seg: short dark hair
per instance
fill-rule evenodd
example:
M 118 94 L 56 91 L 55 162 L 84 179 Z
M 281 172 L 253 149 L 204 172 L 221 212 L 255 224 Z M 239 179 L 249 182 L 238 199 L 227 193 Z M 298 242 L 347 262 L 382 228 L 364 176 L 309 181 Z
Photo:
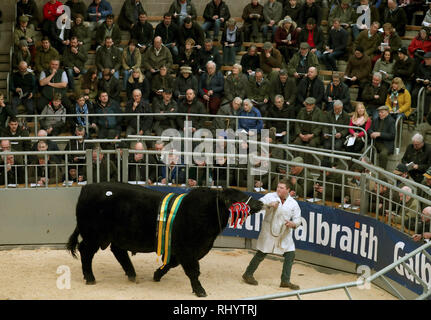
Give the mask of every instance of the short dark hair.
M 114 19 L 114 14 L 108 14 L 106 17 L 106 19 Z
M 292 184 L 290 183 L 291 182 L 286 179 L 288 178 L 283 178 L 279 180 L 278 183 L 279 184 L 283 184 L 285 185 L 287 189 L 292 189 Z
M 166 12 L 165 14 L 164 12 L 163 18 L 170 17 L 172 17 L 172 14 L 168 12 Z

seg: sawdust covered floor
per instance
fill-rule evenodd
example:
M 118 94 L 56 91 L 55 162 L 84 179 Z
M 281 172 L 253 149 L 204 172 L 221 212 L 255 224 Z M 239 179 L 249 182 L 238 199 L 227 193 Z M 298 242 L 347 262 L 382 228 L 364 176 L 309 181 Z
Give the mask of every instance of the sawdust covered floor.
M 93 261 L 93 270 L 97 281 L 96 285 L 86 285 L 83 279 L 80 260 L 72 258 L 70 254 L 64 250 L 40 248 L 33 250 L 25 250 L 17 249 L 0 251 L 0 300 L 9 299 L 80 299 L 88 300 L 99 299 L 155 299 L 159 300 L 198 299 L 192 292 L 189 280 L 180 266 L 169 271 L 160 282 L 153 282 L 152 277 L 154 272 L 160 264 L 155 254 L 138 254 L 131 257 L 137 274 L 138 283 L 129 282 L 121 267 L 109 249 L 97 252 Z M 265 259 L 254 275 L 259 282 L 259 286 L 249 286 L 242 281 L 241 276 L 253 255 L 252 251 L 237 249 L 214 249 L 200 261 L 200 280 L 208 295 L 205 299 L 218 300 L 237 299 L 284 292 L 286 289 L 279 288 L 282 263 L 279 259 Z M 292 282 L 300 285 L 301 289 L 312 288 L 353 281 L 357 279 L 356 275 L 337 271 L 321 272 L 322 268 L 296 261 L 292 270 Z M 389 300 L 395 298 L 385 291 L 373 285 L 370 289 L 349 288 L 353 299 Z M 341 300 L 347 298 L 343 290 L 338 290 L 304 296 L 303 299 Z M 64 286 L 66 282 L 60 280 L 66 276 L 65 270 L 70 270 L 70 289 L 58 289 L 57 283 Z

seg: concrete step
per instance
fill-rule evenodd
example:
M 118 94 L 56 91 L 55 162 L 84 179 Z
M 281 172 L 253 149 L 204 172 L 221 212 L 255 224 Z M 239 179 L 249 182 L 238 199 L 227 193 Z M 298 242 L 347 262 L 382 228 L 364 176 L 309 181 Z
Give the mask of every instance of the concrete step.
M 10 67 L 9 63 L 0 63 L 0 72 L 8 72 L 10 71 Z

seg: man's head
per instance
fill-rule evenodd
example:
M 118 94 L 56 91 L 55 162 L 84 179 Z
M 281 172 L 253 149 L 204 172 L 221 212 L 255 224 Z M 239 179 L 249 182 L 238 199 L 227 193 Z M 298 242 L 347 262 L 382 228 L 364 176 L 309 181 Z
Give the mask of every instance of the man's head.
M 169 26 L 171 24 L 172 20 L 172 14 L 168 13 L 165 13 L 163 17 L 163 21 L 164 25 Z
M 136 151 L 142 151 L 146 149 L 143 143 L 141 142 L 137 142 L 136 144 L 135 142 L 134 149 Z M 144 155 L 143 153 L 135 153 L 134 156 L 135 161 L 139 161 L 139 160 L 143 159 Z
M 389 114 L 389 108 L 386 106 L 382 106 L 377 109 L 378 111 L 379 118 L 382 120 L 386 118 Z
M 62 95 L 57 93 L 58 94 L 54 94 L 52 101 L 52 105 L 54 109 L 58 109 L 61 105 L 62 99 Z
M 191 18 L 190 17 L 186 17 L 183 22 L 184 23 L 184 27 L 187 29 L 191 29 L 193 25 L 193 22 Z
M 251 45 L 248 50 L 248 55 L 252 56 L 256 55 L 257 51 L 257 47 L 255 45 Z
M 243 101 L 242 100 L 240 97 L 235 97 L 232 102 L 232 106 L 234 110 L 239 110 L 241 107 Z
M 209 38 L 206 38 L 204 41 L 204 45 L 205 51 L 211 51 L 213 48 L 213 40 Z
M 300 45 L 300 53 L 302 56 L 306 56 L 308 53 L 310 49 L 310 47 L 308 43 L 306 42 L 302 42 Z
M 428 222 L 431 220 L 431 206 L 429 206 L 425 207 L 422 211 L 421 219 L 423 223 Z
M 279 78 L 282 83 L 285 83 L 286 82 L 288 78 L 288 74 L 286 70 L 287 69 L 281 69 L 279 73 Z
M 311 67 L 308 69 L 307 76 L 310 80 L 312 80 L 316 78 L 318 74 L 317 69 L 316 67 Z
M 49 38 L 45 36 L 45 37 L 42 38 L 42 49 L 45 51 L 49 50 L 50 46 L 50 42 Z
M 3 152 L 7 151 L 11 151 L 11 145 L 9 140 L 5 139 L 6 140 L 1 140 L 0 145 L 2 153 Z
M 408 57 L 407 52 L 407 48 L 403 47 L 402 47 L 398 49 L 398 56 L 400 60 L 406 60 Z
M 343 111 L 343 102 L 340 100 L 335 100 L 333 106 L 334 114 L 337 115 L 341 115 L 341 114 Z
M 364 50 L 363 48 L 358 46 L 355 50 L 354 54 L 357 59 L 361 59 L 362 58 L 364 54 Z
M 335 72 L 334 72 L 332 76 L 332 81 L 333 85 L 337 87 L 341 82 L 340 76 L 339 73 Z
M 390 10 L 394 10 L 397 6 L 397 2 L 392 0 L 388 0 L 387 3 L 388 7 Z
M 81 126 L 76 126 L 75 131 L 75 135 L 77 136 L 84 137 L 85 135 L 85 127 Z
M 399 192 L 399 196 L 401 204 L 402 203 L 404 199 L 405 202 L 408 202 L 411 198 L 412 197 L 402 192 Z M 402 190 L 409 193 L 412 193 L 412 189 L 411 188 L 407 186 L 404 186 L 400 189 Z
M 18 66 L 18 69 L 21 74 L 23 74 L 27 72 L 28 65 L 27 64 L 25 61 L 21 61 Z
M 105 21 L 107 23 L 105 24 L 109 26 L 109 27 L 113 25 L 114 23 L 114 15 L 112 14 L 108 14 Z
M 420 133 L 416 133 L 412 138 L 412 144 L 415 150 L 420 150 L 424 145 L 424 138 Z
M 272 43 L 270 42 L 265 42 L 263 47 L 265 55 L 266 54 L 271 54 L 273 47 Z
M 334 29 L 339 30 L 341 26 L 340 21 L 340 19 L 339 18 L 335 18 L 334 20 L 333 18 L 333 25 Z
M 17 130 L 19 126 L 18 120 L 15 116 L 11 116 L 13 117 L 10 117 L 8 124 L 9 130 L 10 128 L 11 133 L 15 133 Z
M 316 99 L 312 97 L 307 97 L 309 98 L 306 98 L 304 102 L 306 111 L 307 113 L 312 112 L 315 107 Z
M 208 61 L 206 65 L 206 67 L 208 75 L 212 75 L 215 74 L 216 68 L 216 64 L 212 61 Z
M 283 108 L 284 104 L 284 97 L 281 95 L 276 95 L 274 99 L 274 105 L 275 105 L 277 109 L 281 110 Z
M 256 82 L 261 82 L 263 79 L 263 70 L 258 68 L 258 69 L 255 70 L 255 78 Z
M 22 15 L 24 16 L 20 16 L 19 19 L 19 23 L 20 27 L 25 28 L 27 27 L 29 19 L 28 16 Z
M 48 149 L 48 145 L 46 141 L 44 140 L 40 140 L 37 144 L 37 150 L 40 151 L 47 151 Z
M 112 37 L 108 36 L 105 39 L 105 44 L 106 48 L 110 48 L 112 47 L 114 43 Z
M 78 39 L 76 36 L 72 36 L 70 39 L 70 47 L 77 48 L 79 43 L 78 40 Z
M 190 104 L 195 98 L 195 93 L 193 89 L 188 89 L 186 92 L 186 99 Z
M 140 89 L 134 89 L 132 93 L 132 96 L 134 101 L 139 103 L 140 102 L 142 97 L 142 93 Z
M 162 38 L 160 36 L 156 36 L 154 39 L 154 48 L 158 50 L 161 48 L 162 44 Z
M 162 93 L 163 100 L 166 104 L 167 103 L 170 101 L 171 101 L 172 95 L 172 90 L 170 89 L 165 89 Z
M 99 101 L 104 104 L 108 103 L 109 99 L 109 96 L 107 92 L 105 91 L 100 91 L 99 94 Z
M 140 23 L 144 24 L 147 20 L 148 16 L 147 18 L 147 14 L 145 11 L 140 13 L 138 18 Z
M 303 171 L 304 167 L 300 165 L 304 163 L 304 161 L 302 157 L 297 157 L 293 159 L 292 158 L 292 162 L 298 163 L 290 166 L 290 174 L 296 176 L 300 174 Z
M 99 158 L 99 163 L 103 160 L 104 156 L 105 155 L 101 152 L 102 150 L 100 146 L 95 146 L 95 147 L 92 151 L 92 160 L 93 162 L 97 162 L 97 158 Z
M 376 21 L 375 21 L 371 24 L 370 29 L 370 33 L 373 35 L 377 33 L 379 28 L 380 28 L 380 23 Z
M 308 18 L 306 24 L 306 29 L 310 31 L 313 30 L 316 24 L 316 22 L 314 18 Z
M 372 84 L 374 87 L 378 87 L 381 83 L 382 79 L 382 74 L 379 72 L 374 72 L 372 78 Z
M 290 191 L 292 188 L 291 184 L 289 183 L 287 179 L 283 178 L 278 182 L 276 192 L 279 197 L 284 200 L 285 199 L 289 196 Z

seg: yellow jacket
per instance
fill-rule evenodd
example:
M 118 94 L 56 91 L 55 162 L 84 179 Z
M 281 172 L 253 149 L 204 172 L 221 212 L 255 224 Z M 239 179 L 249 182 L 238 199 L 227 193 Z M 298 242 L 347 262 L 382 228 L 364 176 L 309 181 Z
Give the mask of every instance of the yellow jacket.
M 408 118 L 412 111 L 411 106 L 411 96 L 408 90 L 406 89 L 400 89 L 398 95 L 398 108 L 402 114 L 403 112 L 407 118 Z M 389 107 L 390 111 L 391 112 L 392 112 L 394 107 L 390 98 L 391 95 L 389 91 L 385 104 L 385 105 Z

